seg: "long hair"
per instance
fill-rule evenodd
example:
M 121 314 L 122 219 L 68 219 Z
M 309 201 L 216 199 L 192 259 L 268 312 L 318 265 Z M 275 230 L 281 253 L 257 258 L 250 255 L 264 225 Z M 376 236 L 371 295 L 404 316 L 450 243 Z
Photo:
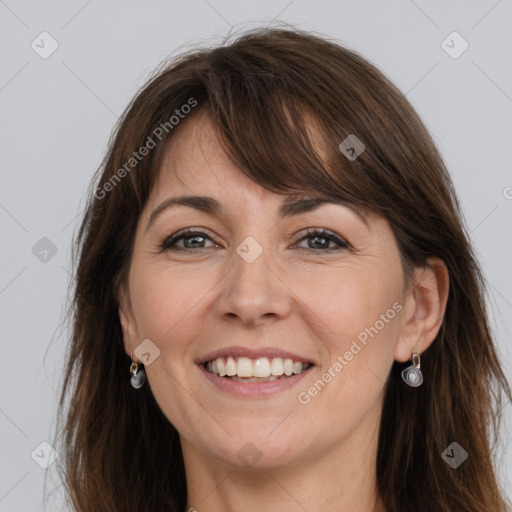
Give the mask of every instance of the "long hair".
M 467 229 L 448 171 L 425 126 L 403 94 L 376 67 L 353 51 L 315 33 L 281 28 L 251 30 L 215 48 L 195 48 L 169 60 L 158 68 L 127 107 L 114 130 L 104 159 L 89 190 L 86 209 L 73 245 L 74 284 L 68 312 L 72 327 L 58 414 L 64 423 L 59 436 L 62 474 L 69 504 L 78 512 L 119 511 L 182 511 L 186 505 L 186 480 L 178 433 L 161 411 L 148 386 L 136 391 L 130 386 L 130 360 L 123 347 L 117 296 L 119 284 L 127 277 L 138 219 L 157 177 L 168 140 L 200 111 L 208 113 L 226 153 L 245 175 L 267 189 L 282 194 L 302 192 L 341 199 L 373 210 L 388 220 L 397 241 L 406 277 L 432 255 L 443 259 L 449 271 L 450 287 L 444 319 L 436 339 L 422 356 L 423 386 L 410 389 L 399 376 L 403 365 L 395 361 L 386 384 L 377 455 L 377 485 L 388 511 L 443 512 L 506 512 L 494 461 L 503 395 L 512 396 L 497 355 L 486 311 L 485 281 L 469 241 Z M 470 454 L 456 470 L 441 455 L 455 441 Z M 364 143 L 364 150 L 355 160 L 339 148 L 349 135 Z M 311 126 L 321 137 L 314 142 Z

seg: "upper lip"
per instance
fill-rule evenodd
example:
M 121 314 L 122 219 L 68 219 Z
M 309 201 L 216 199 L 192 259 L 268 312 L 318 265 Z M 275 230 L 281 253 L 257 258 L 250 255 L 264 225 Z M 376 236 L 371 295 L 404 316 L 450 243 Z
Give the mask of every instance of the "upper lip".
M 314 364 L 312 360 L 288 351 L 273 347 L 250 348 L 239 346 L 230 346 L 232 347 L 221 348 L 213 351 L 200 358 L 195 360 L 196 364 L 200 365 L 212 360 L 222 357 L 246 357 L 252 359 L 257 359 L 265 357 L 270 359 L 278 357 L 285 359 L 291 359 L 295 361 Z

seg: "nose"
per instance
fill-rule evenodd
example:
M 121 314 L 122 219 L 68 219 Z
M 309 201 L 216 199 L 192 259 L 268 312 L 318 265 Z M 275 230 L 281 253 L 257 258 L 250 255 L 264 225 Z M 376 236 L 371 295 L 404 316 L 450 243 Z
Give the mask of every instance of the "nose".
M 264 325 L 269 322 L 284 318 L 289 314 L 291 307 L 291 293 L 279 274 L 278 266 L 269 251 L 265 250 L 254 260 L 250 263 L 234 251 L 230 258 L 231 269 L 222 281 L 222 289 L 217 299 L 217 312 L 225 320 L 240 323 L 245 326 L 254 327 Z

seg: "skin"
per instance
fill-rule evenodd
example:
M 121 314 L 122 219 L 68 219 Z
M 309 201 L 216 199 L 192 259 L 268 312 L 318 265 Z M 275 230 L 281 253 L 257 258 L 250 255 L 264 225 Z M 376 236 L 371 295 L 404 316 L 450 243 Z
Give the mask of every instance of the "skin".
M 413 350 L 422 354 L 435 338 L 443 319 L 448 293 L 448 275 L 444 262 L 431 257 L 426 267 L 415 269 L 415 282 L 405 283 L 396 241 L 388 221 L 371 211 L 364 213 L 368 226 L 350 207 L 330 203 L 298 216 L 279 218 L 278 208 L 287 197 L 264 189 L 244 175 L 224 154 L 206 115 L 185 122 L 170 143 L 161 172 L 139 220 L 128 282 L 119 289 L 119 310 L 126 352 L 129 356 L 144 339 L 149 339 L 161 352 L 145 369 L 149 385 L 162 411 L 180 434 L 187 476 L 188 507 L 211 512 L 281 510 L 377 512 L 386 511 L 377 492 L 375 466 L 384 386 L 394 360 L 409 361 Z M 307 358 L 316 365 L 299 384 L 277 395 L 261 398 L 238 398 L 213 387 L 193 361 L 216 349 L 234 345 L 281 348 Z M 396 302 L 403 308 L 354 356 L 308 404 L 298 403 L 298 393 L 306 391 L 348 350 L 358 334 L 374 324 Z M 164 199 L 183 194 L 212 196 L 222 204 L 223 212 L 219 217 L 181 205 L 163 211 L 146 230 L 150 214 Z M 168 236 L 190 226 L 208 231 L 193 255 L 182 251 L 187 238 L 177 242 L 179 249 L 160 252 L 160 245 Z M 351 250 L 311 237 L 302 234 L 305 228 L 326 228 L 351 244 Z M 249 264 L 234 250 L 248 235 L 254 238 L 264 250 L 255 261 Z M 236 454 L 250 441 L 262 457 L 248 468 Z

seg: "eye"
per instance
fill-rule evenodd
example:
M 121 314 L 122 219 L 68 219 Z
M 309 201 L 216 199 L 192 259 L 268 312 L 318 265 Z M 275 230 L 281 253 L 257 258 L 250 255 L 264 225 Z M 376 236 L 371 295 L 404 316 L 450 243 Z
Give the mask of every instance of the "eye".
M 160 245 L 160 253 L 168 250 L 179 251 L 183 251 L 189 254 L 197 254 L 206 249 L 219 246 L 220 242 L 211 238 L 204 229 L 196 228 L 189 228 L 180 231 L 166 238 Z M 309 229 L 300 234 L 299 242 L 310 239 L 314 241 L 313 244 L 308 243 L 307 249 L 296 244 L 291 247 L 297 246 L 301 251 L 310 253 L 315 252 L 330 252 L 349 249 L 349 244 L 335 234 L 325 229 Z M 209 246 L 205 245 L 208 240 L 214 244 Z M 336 244 L 333 248 L 328 246 L 332 243 Z M 183 241 L 182 245 L 179 244 Z
M 323 229 L 308 229 L 306 234 L 302 233 L 303 237 L 299 239 L 299 242 L 310 239 L 313 240 L 313 244 L 308 243 L 308 247 L 302 249 L 308 252 L 331 252 L 350 248 L 348 243 L 330 231 Z M 328 247 L 331 242 L 337 245 L 334 247 Z
M 180 231 L 165 239 L 161 246 L 161 252 L 168 250 L 178 250 L 187 252 L 188 254 L 197 253 L 202 249 L 208 249 L 209 247 L 205 246 L 206 241 L 213 241 L 204 230 L 196 228 L 188 228 L 188 229 Z M 178 243 L 182 241 L 184 245 L 180 246 Z M 214 245 L 210 247 L 217 245 L 215 242 Z

